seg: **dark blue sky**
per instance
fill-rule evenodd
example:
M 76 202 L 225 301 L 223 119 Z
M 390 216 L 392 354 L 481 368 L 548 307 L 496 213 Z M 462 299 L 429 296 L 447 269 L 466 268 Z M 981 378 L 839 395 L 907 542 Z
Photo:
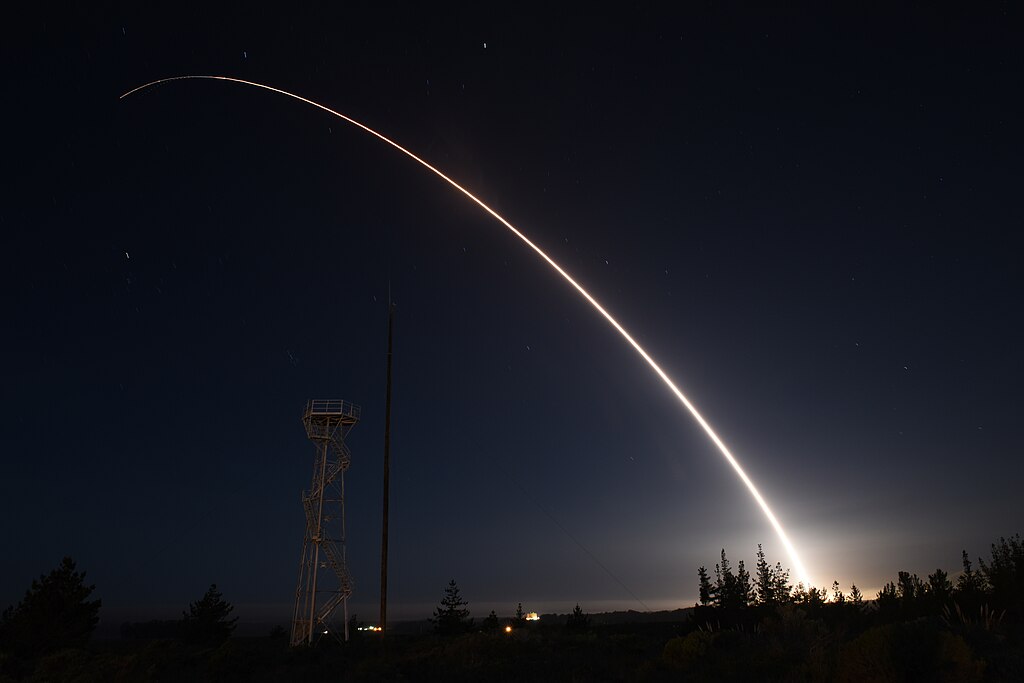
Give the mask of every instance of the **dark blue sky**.
M 132 11 L 23 17 L 15 22 L 20 37 L 2 49 L 8 68 L 4 200 L 0 206 L 5 309 L 1 516 L 5 521 L 0 603 L 15 602 L 32 578 L 70 553 L 96 584 L 109 620 L 175 613 L 215 581 L 247 620 L 286 614 L 294 593 L 303 523 L 298 491 L 308 484 L 313 453 L 299 421 L 306 399 L 339 397 L 362 405 L 364 421 L 350 434 L 353 462 L 347 482 L 354 611 L 374 615 L 378 584 L 386 303 L 389 282 L 397 304 L 390 597 L 396 616 L 426 617 L 453 576 L 475 611 L 625 607 L 682 607 L 696 600 L 696 566 L 713 564 L 721 547 L 752 565 L 757 543 L 788 567 L 785 551 L 731 469 L 651 371 L 567 285 L 492 219 L 408 159 L 351 126 L 292 100 L 235 84 L 196 81 L 167 84 L 119 101 L 122 92 L 160 77 L 200 73 L 253 79 L 317 100 L 389 135 L 467 186 L 545 248 L 635 334 L 716 427 L 773 506 L 818 585 L 855 582 L 871 594 L 899 571 L 958 570 L 960 548 L 982 555 L 992 540 L 1021 530 L 1021 174 L 1020 21 L 1004 5 L 949 14 L 925 7 L 832 14 L 741 8 L 639 14 L 418 9 L 151 14 Z

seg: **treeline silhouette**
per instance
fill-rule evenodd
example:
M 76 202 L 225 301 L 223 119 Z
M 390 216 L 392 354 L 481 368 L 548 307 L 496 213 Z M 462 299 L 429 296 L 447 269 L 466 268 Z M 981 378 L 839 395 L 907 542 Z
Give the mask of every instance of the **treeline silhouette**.
M 785 605 L 798 606 L 809 616 L 830 615 L 860 616 L 873 625 L 930 616 L 940 616 L 946 620 L 969 620 L 974 616 L 993 624 L 1004 621 L 1019 622 L 1024 614 L 1024 543 L 1018 534 L 992 544 L 990 560 L 979 559 L 976 570 L 966 550 L 961 553 L 962 570 L 954 583 L 945 570 L 938 568 L 924 579 L 905 571 L 899 571 L 895 581 L 886 582 L 871 604 L 867 604 L 859 588 L 853 583 L 848 594 L 842 591 L 838 581 L 834 581 L 830 589 L 791 583 L 789 572 L 778 563 L 772 567 L 759 544 L 754 577 L 749 574 L 741 560 L 734 571 L 724 548 L 714 568 L 714 582 L 705 566 L 697 568 L 699 603 L 695 608 L 695 618 L 731 624 L 753 623 L 776 608 Z
M 33 581 L 22 600 L 16 605 L 7 607 L 0 618 L 0 683 L 6 679 L 61 680 L 73 678 L 84 680 L 110 680 L 116 671 L 125 680 L 139 679 L 131 668 L 110 667 L 110 660 L 101 665 L 85 650 L 98 623 L 101 601 L 89 599 L 96 586 L 85 583 L 85 572 L 78 572 L 74 561 L 66 556 L 57 568 Z M 123 638 L 144 640 L 171 639 L 199 648 L 214 648 L 226 641 L 234 630 L 237 619 L 228 617 L 233 610 L 213 583 L 201 599 L 190 604 L 180 620 L 122 624 L 121 633 Z
M 697 570 L 699 601 L 692 612 L 696 630 L 667 643 L 665 661 L 694 675 L 712 677 L 743 667 L 746 672 L 768 678 L 794 674 L 813 680 L 1024 680 L 1024 657 L 1021 646 L 1024 627 L 1024 544 L 1019 534 L 993 542 L 989 560 L 978 559 L 976 569 L 965 550 L 961 554 L 962 570 L 955 581 L 940 567 L 924 578 L 903 570 L 868 602 L 854 583 L 845 594 L 836 580 L 829 589 L 791 583 L 789 572 L 778 563 L 771 566 L 759 544 L 753 577 L 740 560 L 734 569 L 723 549 L 711 575 L 704 565 Z
M 712 570 L 697 569 L 698 603 L 689 609 L 623 621 L 621 615 L 587 615 L 578 603 L 571 614 L 528 621 L 520 602 L 513 617 L 502 620 L 493 612 L 476 622 L 454 579 L 448 584 L 427 628 L 419 632 L 392 630 L 386 636 L 358 629 L 352 616 L 352 640 L 344 645 L 327 636 L 313 646 L 289 647 L 286 629 L 278 626 L 263 638 L 233 638 L 232 607 L 214 585 L 177 620 L 123 624 L 121 640 L 91 641 L 102 605 L 70 558 L 32 583 L 21 602 L 4 610 L 0 623 L 0 681 L 105 681 L 452 680 L 723 681 L 745 679 L 772 681 L 1024 681 L 1024 544 L 1019 534 L 993 542 L 989 557 L 972 561 L 965 551 L 955 578 L 939 568 L 923 577 L 902 570 L 870 599 L 854 585 L 844 592 L 836 581 L 828 588 L 795 584 L 780 563 L 770 564 L 759 545 L 752 574 L 742 561 L 733 565 L 723 549 Z

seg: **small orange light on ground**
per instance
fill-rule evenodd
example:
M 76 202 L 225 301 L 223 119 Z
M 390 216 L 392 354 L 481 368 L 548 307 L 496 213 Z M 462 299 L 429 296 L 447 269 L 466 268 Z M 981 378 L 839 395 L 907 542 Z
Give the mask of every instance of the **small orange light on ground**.
M 505 632 L 507 633 L 511 633 L 512 631 L 512 627 L 510 626 L 506 626 L 505 628 Z

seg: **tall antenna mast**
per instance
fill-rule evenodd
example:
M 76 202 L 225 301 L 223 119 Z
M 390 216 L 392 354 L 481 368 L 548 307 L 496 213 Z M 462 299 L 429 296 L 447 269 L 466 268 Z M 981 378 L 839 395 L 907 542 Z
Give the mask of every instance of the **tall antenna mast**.
M 381 580 L 380 625 L 382 636 L 386 633 L 387 611 L 387 578 L 388 544 L 389 492 L 390 451 L 391 407 L 392 397 L 392 359 L 393 337 L 394 305 L 391 296 L 389 283 L 388 302 L 388 332 L 387 355 L 384 451 L 383 486 L 382 543 L 381 560 Z

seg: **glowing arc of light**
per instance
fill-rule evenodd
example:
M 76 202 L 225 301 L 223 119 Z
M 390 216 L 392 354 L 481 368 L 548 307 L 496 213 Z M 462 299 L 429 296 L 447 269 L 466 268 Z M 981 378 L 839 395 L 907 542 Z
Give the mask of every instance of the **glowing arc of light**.
M 744 484 L 769 521 L 788 554 L 799 579 L 808 586 L 812 585 L 808 574 L 787 534 L 761 494 L 725 444 L 690 401 L 648 353 L 609 312 L 557 263 L 523 233 L 485 203 L 437 168 L 407 149 L 364 124 L 326 106 L 296 94 L 267 85 L 234 77 L 210 75 L 187 75 L 160 79 L 141 85 L 121 95 L 120 100 L 146 88 L 171 81 L 196 79 L 226 81 L 259 88 L 289 97 L 329 113 L 359 128 L 393 147 L 435 174 L 475 203 L 510 231 L 536 253 L 583 297 L 624 338 L 652 369 L 688 411 L 715 445 Z

